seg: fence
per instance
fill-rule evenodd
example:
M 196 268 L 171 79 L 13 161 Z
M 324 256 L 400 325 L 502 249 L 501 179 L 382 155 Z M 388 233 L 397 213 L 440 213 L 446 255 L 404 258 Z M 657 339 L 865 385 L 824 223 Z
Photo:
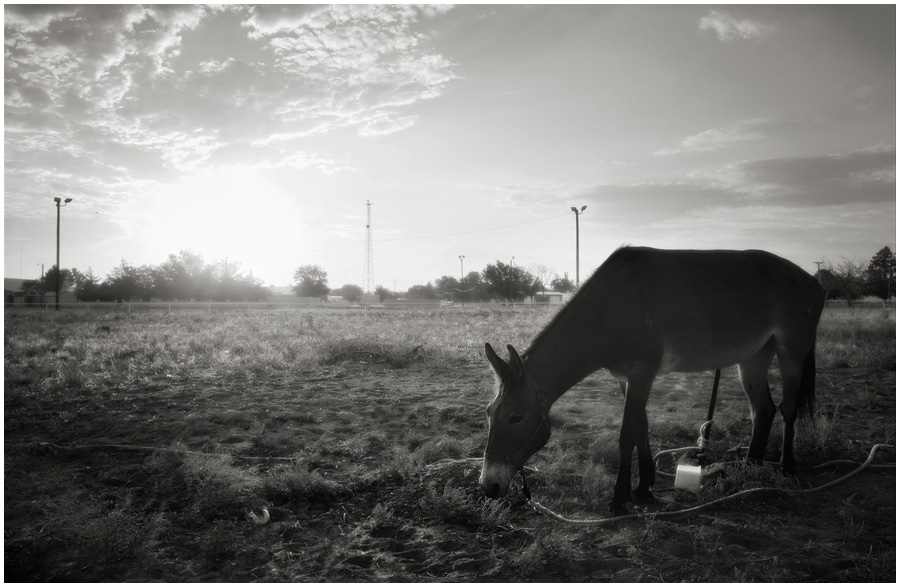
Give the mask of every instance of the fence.
M 494 309 L 508 308 L 521 309 L 548 307 L 560 307 L 560 305 L 546 303 L 528 304 L 520 302 L 513 303 L 485 302 L 459 304 L 461 303 L 444 304 L 434 300 L 423 300 L 419 301 L 393 301 L 375 304 L 347 303 L 324 303 L 316 305 L 310 304 L 255 302 L 90 302 L 59 303 L 60 309 L 88 311 L 121 311 L 158 310 L 172 311 L 191 310 L 219 311 L 242 310 L 252 311 L 257 310 L 307 310 L 311 311 L 330 310 L 346 311 L 363 310 L 380 310 L 427 309 L 451 311 L 458 309 L 475 309 L 479 308 Z M 55 310 L 55 303 L 35 304 L 22 305 L 5 304 L 6 309 Z
M 896 299 L 884 300 L 873 300 L 869 299 L 853 301 L 849 307 L 846 300 L 840 299 L 835 299 L 831 300 L 827 300 L 825 306 L 828 308 L 844 308 L 848 307 L 857 308 L 895 308 Z
M 390 310 L 407 309 L 423 309 L 452 310 L 462 308 L 478 308 L 489 309 L 510 308 L 519 309 L 553 307 L 558 308 L 563 305 L 547 303 L 499 302 L 445 303 L 438 300 L 391 300 L 383 303 L 373 304 L 351 303 L 330 303 L 324 302 L 319 304 L 260 302 L 73 302 L 59 304 L 60 309 L 73 309 L 89 311 L 123 311 L 161 309 L 168 311 L 191 310 L 221 311 L 236 310 L 294 310 L 298 309 L 311 310 L 361 310 L 384 309 Z M 859 300 L 852 302 L 851 308 L 866 309 L 895 309 L 895 299 L 890 300 Z M 55 303 L 41 303 L 23 304 L 5 304 L 6 309 L 12 308 L 46 310 L 55 308 Z M 828 300 L 825 308 L 847 308 L 847 302 L 843 300 Z

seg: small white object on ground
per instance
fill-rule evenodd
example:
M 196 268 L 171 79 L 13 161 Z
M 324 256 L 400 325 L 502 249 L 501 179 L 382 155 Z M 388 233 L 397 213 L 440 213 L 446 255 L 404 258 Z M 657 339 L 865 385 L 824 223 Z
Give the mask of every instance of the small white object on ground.
M 677 467 L 674 485 L 676 489 L 685 489 L 694 492 L 699 491 L 701 484 L 701 467 L 692 465 L 679 464 Z

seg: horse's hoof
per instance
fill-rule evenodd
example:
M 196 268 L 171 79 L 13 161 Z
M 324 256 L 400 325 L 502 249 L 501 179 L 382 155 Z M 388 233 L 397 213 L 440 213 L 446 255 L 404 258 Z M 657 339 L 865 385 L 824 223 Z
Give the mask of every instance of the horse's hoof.
M 789 479 L 797 479 L 796 468 L 788 468 L 782 467 L 781 472 L 783 476 Z
M 650 489 L 641 489 L 637 488 L 632 493 L 632 503 L 640 505 L 644 505 L 653 503 L 656 501 L 654 495 Z
M 610 503 L 609 507 L 609 511 L 613 517 L 617 517 L 622 516 L 630 514 L 627 509 L 624 505 L 619 505 Z

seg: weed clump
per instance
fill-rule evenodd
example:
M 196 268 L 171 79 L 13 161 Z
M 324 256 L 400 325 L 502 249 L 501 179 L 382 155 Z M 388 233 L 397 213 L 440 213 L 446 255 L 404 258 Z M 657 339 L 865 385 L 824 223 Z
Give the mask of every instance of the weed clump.
M 423 360 L 425 355 L 421 352 L 422 344 L 410 349 L 402 349 L 397 345 L 376 341 L 351 339 L 331 342 L 323 348 L 324 363 L 330 365 L 347 362 L 374 364 L 379 363 L 388 365 L 392 368 L 402 368 Z
M 307 471 L 302 465 L 294 464 L 288 468 L 278 470 L 264 478 L 262 482 L 262 494 L 271 501 L 281 503 L 298 500 L 313 503 L 330 503 L 338 498 L 349 494 L 349 490 L 339 483 L 327 479 L 315 471 Z
M 249 503 L 262 485 L 259 479 L 252 472 L 233 466 L 229 455 L 217 455 L 213 456 L 174 452 L 167 452 L 154 455 L 148 459 L 146 465 L 155 481 L 155 495 L 172 496 L 164 505 L 183 514 L 185 525 L 203 524 L 222 519 L 235 519 L 243 517 Z

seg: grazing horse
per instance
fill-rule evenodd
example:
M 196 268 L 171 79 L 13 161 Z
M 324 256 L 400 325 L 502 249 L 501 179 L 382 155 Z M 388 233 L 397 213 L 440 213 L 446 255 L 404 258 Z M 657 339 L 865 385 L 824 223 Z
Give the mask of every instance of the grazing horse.
M 589 374 L 603 368 L 617 379 L 626 399 L 619 438 L 619 468 L 610 507 L 615 515 L 626 513 L 625 505 L 631 496 L 631 458 L 637 447 L 640 480 L 633 494 L 636 501 L 650 501 L 656 474 L 650 451 L 646 406 L 654 378 L 668 372 L 698 372 L 738 364 L 741 384 L 750 402 L 753 428 L 747 459 L 762 461 L 776 410 L 767 382 L 767 370 L 774 356 L 778 356 L 783 392 L 780 410 L 783 420 L 782 470 L 789 475 L 795 472 L 793 449 L 794 427 L 797 416 L 814 411 L 816 329 L 824 303 L 823 290 L 812 276 L 787 260 L 763 251 L 737 251 L 661 250 L 626 246 L 615 251 L 539 334 L 522 357 L 509 345 L 509 361 L 505 361 L 486 343 L 486 355 L 496 374 L 496 396 L 487 408 L 490 430 L 479 484 L 489 498 L 505 496 L 511 477 L 550 439 L 549 408 L 565 392 Z

